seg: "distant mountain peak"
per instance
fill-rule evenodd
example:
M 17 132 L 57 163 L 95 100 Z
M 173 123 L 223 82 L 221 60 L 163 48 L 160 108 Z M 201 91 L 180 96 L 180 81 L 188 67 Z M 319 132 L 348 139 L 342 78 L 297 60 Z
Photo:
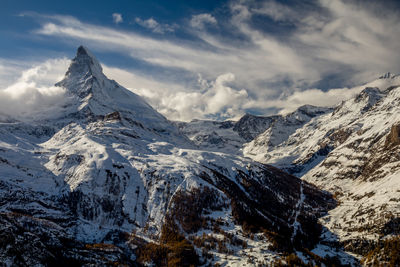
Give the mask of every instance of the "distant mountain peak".
M 299 107 L 292 113 L 297 113 L 301 112 L 311 117 L 314 117 L 318 115 L 324 114 L 333 110 L 331 107 L 316 106 L 307 104 Z
M 379 93 L 381 92 L 379 88 L 377 87 L 365 87 L 361 92 L 360 94 L 364 93 L 365 94 L 374 94 Z
M 388 72 L 379 77 L 379 79 L 392 79 L 398 76 L 398 75 L 393 74 L 390 72 Z

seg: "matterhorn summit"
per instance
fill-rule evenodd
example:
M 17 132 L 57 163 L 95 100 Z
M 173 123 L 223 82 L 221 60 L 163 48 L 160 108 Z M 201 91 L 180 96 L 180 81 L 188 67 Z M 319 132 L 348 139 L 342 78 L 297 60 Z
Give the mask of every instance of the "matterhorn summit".
M 102 83 L 104 83 L 107 79 L 103 73 L 102 68 L 100 64 L 94 56 L 86 47 L 80 46 L 77 51 L 76 57 L 72 61 L 69 67 L 64 79 L 55 85 L 68 89 L 69 92 L 73 94 L 77 94 L 79 97 L 84 98 L 93 93 L 93 83 L 96 81 Z
M 80 46 L 74 59 L 73 59 L 63 80 L 57 83 L 56 86 L 64 88 L 71 99 L 69 108 L 63 113 L 72 114 L 73 119 L 80 118 L 94 120 L 112 113 L 117 114 L 123 119 L 134 121 L 141 124 L 145 124 L 147 128 L 151 128 L 162 131 L 167 131 L 177 132 L 168 122 L 166 118 L 156 111 L 143 99 L 129 90 L 123 87 L 113 80 L 108 79 L 103 73 L 101 65 L 95 57 L 87 48 Z

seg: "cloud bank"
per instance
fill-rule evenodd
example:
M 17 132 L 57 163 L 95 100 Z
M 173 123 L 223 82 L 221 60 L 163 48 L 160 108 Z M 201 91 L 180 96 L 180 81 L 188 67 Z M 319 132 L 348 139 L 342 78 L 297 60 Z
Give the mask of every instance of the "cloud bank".
M 59 109 L 61 105 L 65 103 L 66 99 L 64 89 L 54 86 L 54 81 L 61 80 L 70 61 L 65 58 L 60 59 L 51 59 L 38 64 L 28 69 L 22 70 L 20 77 L 11 84 L 10 84 L 4 88 L 0 88 L 0 120 L 3 116 L 23 120 L 44 113 L 50 114 Z
M 135 74 L 133 69 L 125 68 L 105 67 L 106 74 L 142 96 L 168 118 L 176 120 L 188 120 L 196 118 L 225 118 L 238 116 L 249 110 L 262 114 L 269 112 L 290 111 L 304 104 L 313 104 L 331 106 L 357 93 L 360 89 L 346 89 L 352 86 L 371 81 L 387 71 L 399 72 L 400 68 L 400 15 L 380 2 L 358 1 L 324 0 L 287 3 L 272 0 L 262 1 L 240 0 L 228 2 L 223 16 L 209 13 L 191 14 L 173 32 L 154 18 L 144 19 L 136 18 L 134 22 L 159 35 L 144 35 L 133 30 L 123 30 L 87 23 L 72 17 L 58 15 L 41 18 L 41 26 L 33 33 L 61 41 L 70 40 L 84 44 L 96 52 L 111 52 L 129 56 L 134 61 L 144 62 L 150 68 Z

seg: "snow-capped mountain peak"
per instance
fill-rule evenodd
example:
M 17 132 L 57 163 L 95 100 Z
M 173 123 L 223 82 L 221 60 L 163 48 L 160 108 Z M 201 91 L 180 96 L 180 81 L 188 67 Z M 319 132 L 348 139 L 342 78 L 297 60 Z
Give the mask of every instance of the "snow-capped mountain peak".
M 91 93 L 92 86 L 79 86 L 86 83 L 92 83 L 94 79 L 98 80 L 103 81 L 107 79 L 103 73 L 101 65 L 95 57 L 86 47 L 80 46 L 77 51 L 75 58 L 73 59 L 63 80 L 55 85 L 66 88 L 69 92 L 73 94 L 77 94 L 79 97 L 83 98 Z
M 90 51 L 89 49 L 83 46 L 80 46 L 77 51 L 77 54 L 74 60 L 76 62 L 80 64 L 81 65 L 85 65 L 89 67 L 91 69 L 92 73 L 97 73 L 97 74 L 101 73 L 102 75 L 102 68 L 100 64 L 96 58 Z M 71 67 L 73 66 L 72 64 Z
M 72 60 L 63 80 L 57 83 L 56 86 L 63 87 L 66 91 L 70 99 L 70 104 L 66 106 L 62 116 L 67 115 L 67 120 L 72 118 L 73 120 L 80 119 L 92 121 L 97 120 L 116 112 L 120 118 L 146 126 L 150 129 L 156 129 L 169 132 L 174 134 L 178 132 L 167 119 L 155 110 L 143 99 L 131 91 L 123 87 L 113 80 L 108 79 L 103 72 L 101 65 L 94 55 L 87 48 L 80 46 L 77 51 L 75 58 Z

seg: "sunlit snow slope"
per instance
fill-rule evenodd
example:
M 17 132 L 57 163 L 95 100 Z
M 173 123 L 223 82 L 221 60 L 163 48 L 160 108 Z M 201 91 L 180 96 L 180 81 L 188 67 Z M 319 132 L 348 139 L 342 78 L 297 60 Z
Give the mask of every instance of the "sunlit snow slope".
M 327 235 L 328 239 L 338 239 L 346 245 L 347 249 L 365 255 L 368 250 L 379 242 L 399 234 L 400 200 L 400 99 L 400 76 L 388 74 L 379 79 L 365 85 L 363 90 L 353 98 L 343 102 L 335 108 L 332 112 L 315 118 L 294 132 L 283 142 L 272 147 L 263 144 L 269 142 L 269 137 L 265 132 L 244 147 L 245 155 L 264 163 L 272 164 L 300 177 L 305 180 L 333 193 L 339 201 L 338 207 L 332 210 L 321 220 L 335 236 Z
M 45 114 L 27 122 L 10 119 L 4 120 L 0 125 L 0 218 L 7 246 L 0 247 L 0 260 L 8 265 L 24 265 L 49 264 L 60 261 L 76 264 L 87 263 L 101 265 L 119 262 L 132 265 L 139 261 L 149 263 L 143 248 L 146 243 L 165 240 L 166 228 L 176 236 L 183 236 L 200 258 L 196 263 L 257 264 L 270 264 L 281 257 L 277 250 L 285 251 L 305 247 L 312 249 L 319 239 L 320 229 L 316 219 L 335 205 L 328 193 L 320 191 L 313 186 L 275 168 L 234 155 L 201 150 L 164 117 L 157 112 L 138 96 L 105 77 L 100 64 L 87 48 L 79 47 L 64 79 L 55 85 L 65 89 L 68 100 L 59 113 Z M 190 259 L 182 258 L 182 266 L 191 263 Z M 219 247 L 210 247 L 207 240 L 211 240 Z M 249 233 L 257 235 L 251 238 Z

